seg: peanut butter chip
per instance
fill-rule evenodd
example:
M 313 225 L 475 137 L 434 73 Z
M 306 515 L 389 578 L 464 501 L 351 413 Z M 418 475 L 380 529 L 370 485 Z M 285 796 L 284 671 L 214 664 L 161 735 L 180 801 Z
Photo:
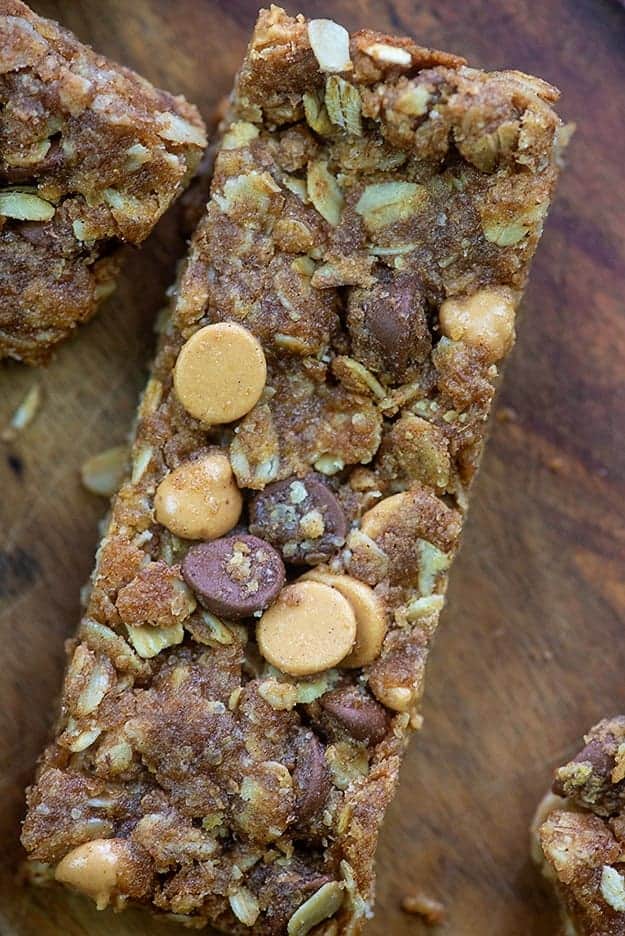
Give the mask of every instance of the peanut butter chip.
M 336 665 L 352 650 L 356 637 L 356 619 L 350 603 L 339 591 L 325 584 L 314 581 L 300 581 L 283 589 L 275 603 L 262 617 L 257 628 L 257 639 L 260 652 L 273 665 L 283 672 L 297 676 L 308 675 L 326 670 Z
M 206 326 L 194 333 L 181 349 L 174 369 L 174 384 L 177 397 L 190 415 L 207 424 L 224 424 L 238 419 L 250 411 L 259 400 L 266 382 L 266 361 L 261 345 L 252 333 L 242 326 L 235 323 L 224 322 Z
M 157 521 L 180 538 L 210 540 L 215 539 L 230 531 L 237 524 L 242 508 L 242 496 L 236 484 L 228 458 L 221 452 L 211 452 L 201 457 L 184 463 L 164 477 L 157 489 L 155 499 L 155 514 Z
M 344 667 L 362 667 L 378 658 L 387 628 L 386 614 L 380 599 L 368 585 L 350 576 L 344 575 L 336 575 L 319 570 L 314 570 L 306 574 L 306 579 L 323 583 L 338 590 L 348 601 L 356 617 L 357 632 L 355 645 L 351 653 L 340 664 Z
M 106 907 L 116 886 L 120 864 L 120 854 L 116 840 L 99 839 L 84 843 L 71 851 L 60 861 L 55 870 L 55 879 L 72 887 L 95 900 L 99 909 Z

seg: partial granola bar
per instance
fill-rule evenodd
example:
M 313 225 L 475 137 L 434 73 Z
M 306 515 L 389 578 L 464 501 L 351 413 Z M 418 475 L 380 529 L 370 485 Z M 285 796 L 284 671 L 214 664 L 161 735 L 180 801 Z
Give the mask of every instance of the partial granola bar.
M 419 725 L 425 663 L 438 620 L 502 360 L 513 344 L 515 311 L 555 184 L 561 125 L 551 106 L 558 93 L 542 81 L 513 72 L 486 74 L 466 67 L 462 59 L 368 30 L 351 35 L 335 23 L 292 18 L 275 7 L 261 13 L 225 120 L 209 200 L 175 289 L 153 370 L 139 410 L 131 476 L 113 502 L 79 633 L 72 644 L 56 738 L 42 756 L 22 838 L 31 859 L 45 864 L 55 878 L 92 896 L 100 906 L 135 901 L 182 919 L 242 934 L 357 933 L 372 912 L 375 843 L 410 732 Z
M 139 244 L 189 182 L 206 146 L 204 126 L 197 110 L 182 98 L 154 88 L 143 77 L 98 55 L 57 24 L 36 15 L 21 0 L 0 0 L 0 358 L 13 357 L 33 365 L 45 362 L 54 346 L 94 313 L 99 302 L 113 291 L 119 267 L 119 247 L 122 243 Z
M 564 932 L 576 936 L 625 936 L 625 716 L 615 716 L 597 723 L 584 738 L 584 747 L 571 761 L 556 770 L 552 790 L 540 804 L 532 829 L 534 858 L 554 887 L 561 904 Z

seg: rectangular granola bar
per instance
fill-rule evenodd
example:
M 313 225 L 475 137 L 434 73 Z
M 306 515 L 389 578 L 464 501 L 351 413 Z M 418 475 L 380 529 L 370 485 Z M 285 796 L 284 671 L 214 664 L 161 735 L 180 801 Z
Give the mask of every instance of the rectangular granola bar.
M 170 315 L 139 411 L 131 476 L 118 493 L 99 553 L 84 619 L 72 645 L 56 738 L 42 757 L 22 835 L 27 852 L 58 880 L 91 895 L 100 906 L 135 901 L 187 921 L 206 922 L 232 933 L 279 934 L 356 933 L 371 913 L 376 839 L 411 729 L 418 727 L 425 663 L 443 603 L 448 567 L 457 548 L 469 487 L 478 463 L 501 362 L 513 343 L 515 311 L 555 185 L 561 125 L 551 106 L 558 94 L 549 84 L 516 72 L 487 74 L 468 68 L 460 58 L 367 30 L 351 35 L 333 22 L 293 19 L 275 7 L 261 13 L 235 88 L 215 164 L 209 202 L 172 297 Z
M 584 738 L 585 745 L 572 760 L 556 770 L 552 790 L 541 802 L 534 821 L 532 832 L 533 857 L 553 886 L 561 904 L 564 933 L 568 936 L 625 936 L 625 716 L 615 716 L 597 723 Z
M 99 302 L 113 291 L 119 267 L 119 244 L 138 244 L 146 238 L 160 217 L 190 181 L 206 143 L 203 123 L 196 109 L 181 98 L 156 89 L 138 75 L 98 55 L 54 23 L 35 15 L 21 0 L 0 0 L 0 359 L 10 356 L 34 365 L 47 360 L 53 347 L 93 314 Z

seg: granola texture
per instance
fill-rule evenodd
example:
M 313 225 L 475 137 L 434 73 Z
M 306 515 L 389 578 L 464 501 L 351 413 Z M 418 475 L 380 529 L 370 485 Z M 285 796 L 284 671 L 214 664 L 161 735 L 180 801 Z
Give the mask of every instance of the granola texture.
M 539 808 L 533 829 L 535 858 L 558 895 L 562 909 L 564 933 L 582 936 L 623 936 L 625 932 L 625 716 L 615 716 L 597 723 L 584 738 L 584 746 L 572 760 L 556 770 L 552 789 Z
M 53 347 L 95 312 L 98 303 L 113 292 L 120 262 L 119 248 L 122 243 L 139 244 L 189 182 L 205 147 L 204 125 L 196 109 L 182 98 L 154 88 L 143 77 L 98 55 L 57 24 L 36 15 L 19 0 L 0 0 L 0 358 L 12 357 L 35 365 L 46 361 Z
M 514 340 L 514 314 L 555 185 L 562 125 L 551 107 L 558 93 L 546 83 L 515 72 L 483 74 L 454 56 L 366 30 L 348 36 L 337 24 L 291 17 L 274 7 L 261 13 L 222 127 L 208 204 L 173 292 L 152 373 L 139 408 L 130 475 L 113 501 L 78 635 L 70 644 L 60 719 L 29 794 L 22 841 L 36 867 L 92 896 L 100 906 L 136 901 L 191 924 L 209 923 L 230 933 L 357 934 L 372 911 L 376 840 L 410 733 L 419 726 L 425 666 L 480 456 L 501 362 Z

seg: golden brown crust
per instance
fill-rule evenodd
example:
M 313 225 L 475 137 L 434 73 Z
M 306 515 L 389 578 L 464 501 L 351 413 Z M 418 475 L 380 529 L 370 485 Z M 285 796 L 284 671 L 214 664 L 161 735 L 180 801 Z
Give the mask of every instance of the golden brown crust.
M 139 413 L 131 478 L 116 495 L 77 643 L 115 667 L 114 685 L 106 684 L 108 668 L 94 682 L 107 690 L 93 712 L 77 713 L 77 692 L 68 693 L 55 740 L 44 755 L 23 832 L 30 856 L 53 863 L 89 832 L 55 808 L 52 820 L 41 816 L 51 764 L 63 775 L 106 783 L 113 801 L 110 833 L 140 845 L 154 862 L 152 902 L 158 909 L 192 916 L 232 932 L 278 933 L 302 931 L 323 919 L 317 933 L 357 933 L 371 911 L 376 834 L 393 791 L 409 730 L 418 724 L 424 672 L 483 439 L 499 367 L 486 350 L 440 335 L 438 312 L 442 300 L 493 285 L 521 291 L 555 182 L 554 143 L 560 127 L 542 83 L 513 73 L 486 75 L 464 67 L 463 61 L 367 30 L 345 42 L 353 65 L 340 75 L 323 72 L 312 50 L 306 21 L 275 8 L 262 12 L 235 89 L 215 163 L 209 204 L 193 238 Z M 247 503 L 271 483 L 289 480 L 293 504 L 304 504 L 308 477 L 327 486 L 333 511 L 343 510 L 348 527 L 321 572 L 351 576 L 372 586 L 389 623 L 379 656 L 364 668 L 342 666 L 305 678 L 286 676 L 261 659 L 253 621 L 222 621 L 198 607 L 174 624 L 164 563 L 174 576 L 190 545 L 171 534 L 154 516 L 154 493 L 166 474 L 213 445 L 226 451 Z M 241 324 L 260 339 L 268 368 L 262 399 L 236 425 L 205 427 L 189 416 L 172 390 L 172 372 L 182 346 L 194 333 L 224 320 Z M 66 682 L 92 686 L 92 657 L 71 661 Z M 272 520 L 255 534 L 269 536 L 289 503 L 286 494 Z M 323 513 L 310 509 L 306 529 L 323 531 Z M 301 574 L 282 552 L 290 582 Z M 479 121 L 487 128 L 487 143 L 479 148 Z M 287 534 L 272 545 L 293 547 Z
M 92 315 L 99 301 L 113 290 L 119 265 L 118 248 L 122 242 L 137 244 L 144 240 L 173 199 L 187 186 L 205 146 L 204 127 L 197 110 L 181 98 L 152 87 L 145 79 L 97 54 L 54 23 L 36 16 L 21 0 L 3 0 L 0 11 L 0 358 L 10 356 L 35 364 L 45 360 L 53 345 L 68 335 L 75 326 Z

